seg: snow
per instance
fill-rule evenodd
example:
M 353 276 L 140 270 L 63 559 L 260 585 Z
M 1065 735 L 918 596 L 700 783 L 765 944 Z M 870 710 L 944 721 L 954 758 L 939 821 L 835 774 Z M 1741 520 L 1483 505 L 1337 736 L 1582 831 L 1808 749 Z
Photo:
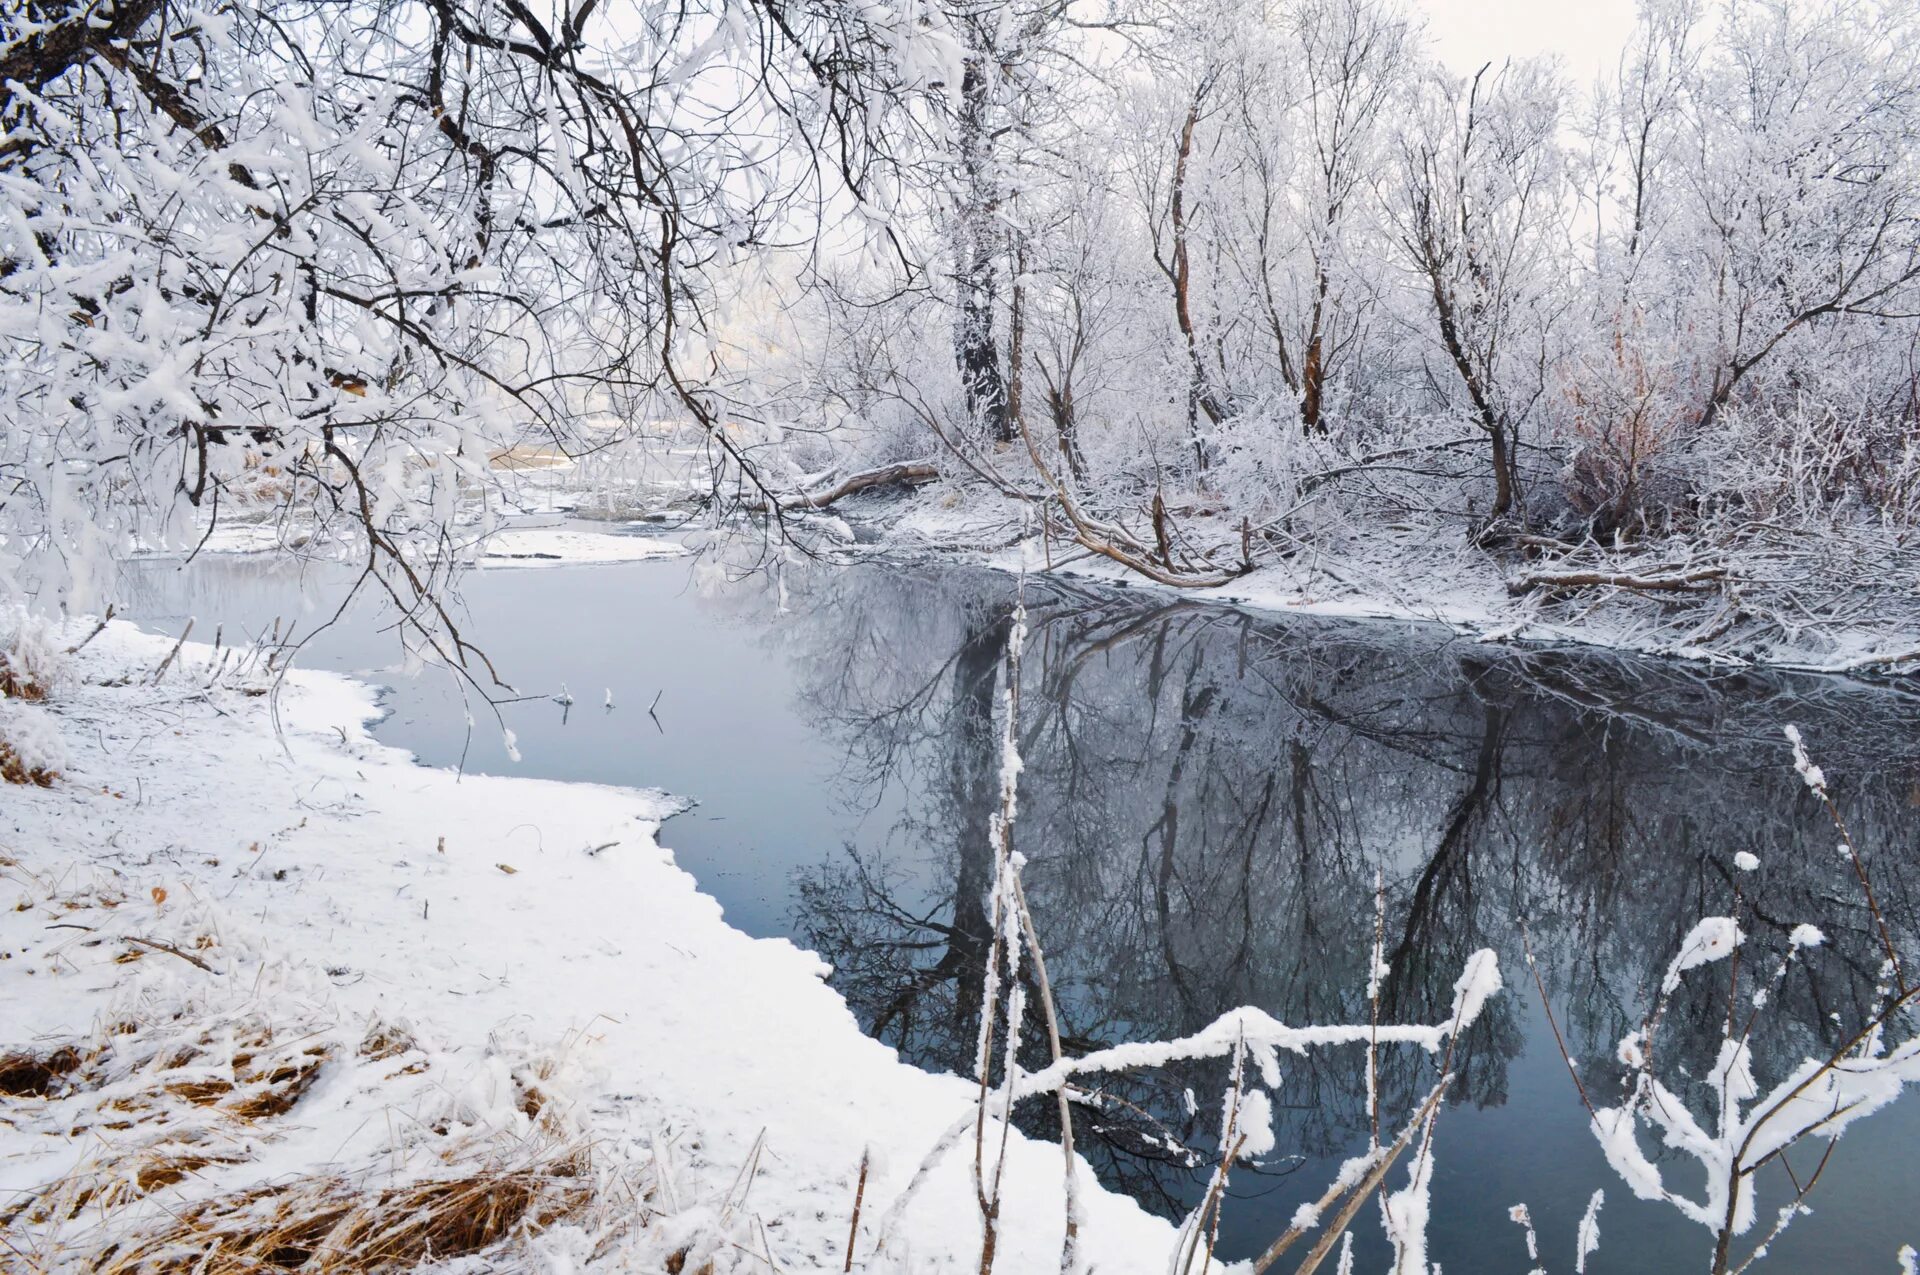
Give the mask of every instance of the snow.
M 607 522 L 567 519 L 563 513 L 518 516 L 491 530 L 454 528 L 449 531 L 461 553 L 471 553 L 486 566 L 516 565 L 609 564 L 685 556 L 693 550 L 652 522 Z M 198 552 L 322 555 L 338 552 L 359 553 L 360 545 L 336 545 L 319 537 L 306 521 L 244 521 L 227 518 L 208 530 L 192 547 Z M 144 546 L 143 556 L 179 556 L 181 549 L 157 543 Z
M 1236 1119 L 1237 1130 L 1245 1138 L 1239 1158 L 1252 1161 L 1269 1154 L 1276 1148 L 1276 1138 L 1273 1127 L 1273 1107 L 1269 1096 L 1264 1090 L 1250 1089 L 1243 1095 Z
M 1758 1213 L 1754 1190 L 1734 1190 L 1752 1171 L 1804 1139 L 1831 1142 L 1853 1124 L 1892 1103 L 1907 1085 L 1920 1081 L 1920 1037 L 1887 1048 L 1878 1022 L 1855 1043 L 1828 1058 L 1808 1057 L 1789 1069 L 1767 1090 L 1755 1076 L 1750 1040 L 1728 1028 L 1715 1063 L 1704 1079 L 1714 1101 L 1703 1116 L 1690 1109 L 1682 1093 L 1674 1093 L 1654 1072 L 1652 1030 L 1685 972 L 1728 957 L 1745 939 L 1730 917 L 1707 917 L 1693 928 L 1670 964 L 1649 1024 L 1621 1039 L 1618 1057 L 1631 1069 L 1629 1097 L 1620 1106 L 1595 1108 L 1590 1126 L 1606 1158 L 1637 1198 L 1667 1202 L 1684 1216 L 1709 1229 L 1740 1235 L 1753 1228 Z M 1705 1172 L 1705 1198 L 1693 1199 L 1667 1187 L 1661 1169 L 1645 1155 L 1637 1135 L 1642 1120 L 1668 1149 L 1691 1159 Z M 1826 940 L 1816 926 L 1796 925 L 1774 978 L 1777 986 L 1793 956 Z M 1778 1212 L 1775 1225 L 1761 1248 L 1803 1211 L 1796 1200 Z M 1600 1202 L 1596 1198 L 1582 1227 L 1582 1267 L 1588 1235 Z M 1763 1007 L 1767 998 L 1756 992 L 1752 1003 Z
M 1783 732 L 1792 747 L 1795 768 L 1809 789 L 1824 796 L 1826 790 L 1826 781 L 1823 771 L 1811 761 L 1798 728 L 1791 723 L 1783 727 Z
M 1795 949 L 1818 947 L 1826 941 L 1826 936 L 1817 926 L 1803 923 L 1794 927 L 1789 936 L 1790 946 Z
M 226 1190 L 379 1153 L 389 1129 L 445 1108 L 479 1131 L 515 1128 L 514 1081 L 542 1050 L 564 1057 L 569 1099 L 600 1159 L 649 1160 L 656 1146 L 672 1147 L 680 1202 L 719 1201 L 753 1159 L 751 1208 L 783 1269 L 841 1267 L 859 1163 L 871 1151 L 859 1251 L 870 1253 L 877 1224 L 906 1182 L 883 1166 L 918 1164 L 957 1116 L 971 1125 L 971 1085 L 918 1071 L 863 1034 L 813 954 L 737 932 L 655 838 L 672 802 L 653 792 L 429 770 L 367 735 L 376 711 L 371 689 L 331 674 L 293 671 L 274 702 L 243 687 L 205 684 L 209 648 L 189 644 L 159 687 L 144 684 L 172 644 L 114 623 L 75 658 L 72 685 L 45 710 L 66 739 L 68 777 L 54 789 L 6 789 L 4 878 L 17 909 L 0 914 L 0 951 L 7 955 L 9 1046 L 88 1035 L 132 1004 L 267 1013 L 325 1039 L 357 1040 L 369 1022 L 406 1023 L 421 1042 L 421 1074 L 383 1082 L 386 1069 L 336 1059 L 294 1109 L 298 1130 L 236 1164 L 203 1169 L 193 1188 Z M 998 1238 L 1004 1271 L 1057 1266 L 1061 1221 L 1059 1149 L 1012 1137 Z M 920 1271 L 974 1266 L 979 1225 L 963 1165 L 937 1166 L 896 1225 Z M 1170 1248 L 1173 1230 L 1122 1196 L 1083 1190 L 1081 1247 L 1089 1267 L 1123 1272 Z M 66 1174 L 91 1153 L 94 1134 L 61 1135 L 0 1128 L 0 1193 Z M 130 967 L 114 960 L 135 937 L 202 954 L 208 971 L 152 948 Z M 559 1234 L 546 1243 L 558 1270 L 581 1255 Z
M 1431 1186 L 1434 1163 L 1433 1146 L 1433 1124 L 1430 1117 L 1423 1131 L 1421 1144 L 1409 1167 L 1407 1184 L 1403 1188 L 1384 1197 L 1381 1210 L 1383 1223 L 1394 1249 L 1393 1275 L 1429 1275 L 1427 1256 L 1427 1229 L 1431 1208 Z
M 1637 1198 L 1648 1200 L 1668 1199 L 1659 1168 L 1647 1159 L 1637 1140 L 1633 1113 L 1629 1108 L 1602 1108 L 1595 1110 L 1593 1121 L 1595 1135 L 1610 1165 L 1621 1177 Z
M 485 542 L 483 561 L 488 566 L 510 565 L 516 562 L 602 564 L 638 561 L 687 555 L 690 551 L 678 541 L 654 535 L 606 532 L 573 527 L 511 527 L 495 533 Z
M 1707 917 L 1697 923 L 1682 942 L 1678 952 L 1669 965 L 1662 984 L 1663 993 L 1670 993 L 1679 986 L 1681 975 L 1690 970 L 1730 955 L 1744 938 L 1737 923 L 1731 917 Z
M 67 755 L 64 743 L 49 713 L 40 705 L 0 697 L 0 765 L 13 765 L 28 773 L 39 771 L 60 772 L 68 768 Z
M 1600 1211 L 1604 1204 L 1605 1196 L 1603 1189 L 1595 1189 L 1578 1228 L 1575 1267 L 1576 1275 L 1585 1275 L 1588 1258 L 1598 1249 L 1600 1238 L 1598 1219 Z
M 1182 588 L 1153 581 L 1110 559 L 1033 537 L 1003 546 L 1005 528 L 1011 518 L 990 493 L 971 493 L 966 503 L 949 504 L 928 498 L 887 510 L 881 545 L 904 556 L 929 551 L 1011 573 L 1049 575 L 1171 594 L 1183 600 L 1257 613 L 1440 625 L 1464 637 L 1492 643 L 1551 646 L 1577 645 L 1714 665 L 1839 674 L 1907 670 L 1914 660 L 1915 634 L 1849 630 L 1840 625 L 1802 634 L 1800 640 L 1761 644 L 1738 652 L 1677 641 L 1639 616 L 1615 622 L 1593 614 L 1558 620 L 1508 596 L 1505 578 L 1487 558 L 1448 558 L 1443 571 L 1419 558 L 1422 545 L 1383 550 L 1376 564 L 1335 575 L 1329 559 L 1315 556 L 1305 567 L 1294 561 L 1257 562 L 1253 570 L 1218 588 Z
M 1538 1263 L 1539 1257 L 1537 1236 L 1533 1226 L 1529 1210 L 1526 1204 L 1520 1203 L 1510 1207 L 1508 1214 L 1511 1221 L 1523 1228 L 1530 1262 Z
M 1456 1033 L 1477 1019 L 1488 1000 L 1500 991 L 1503 985 L 1496 954 L 1490 949 L 1480 949 L 1470 957 L 1462 974 L 1455 984 L 1454 1020 Z

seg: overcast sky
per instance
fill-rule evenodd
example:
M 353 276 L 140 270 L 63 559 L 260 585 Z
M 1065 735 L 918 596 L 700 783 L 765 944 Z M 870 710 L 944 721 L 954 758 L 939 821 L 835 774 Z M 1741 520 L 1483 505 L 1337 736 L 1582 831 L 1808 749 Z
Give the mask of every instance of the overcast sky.
M 1455 72 L 1467 73 L 1487 62 L 1542 53 L 1559 54 L 1569 75 L 1582 86 L 1603 70 L 1611 74 L 1634 22 L 1635 0 L 1417 0 L 1418 7 L 1427 13 L 1436 52 Z

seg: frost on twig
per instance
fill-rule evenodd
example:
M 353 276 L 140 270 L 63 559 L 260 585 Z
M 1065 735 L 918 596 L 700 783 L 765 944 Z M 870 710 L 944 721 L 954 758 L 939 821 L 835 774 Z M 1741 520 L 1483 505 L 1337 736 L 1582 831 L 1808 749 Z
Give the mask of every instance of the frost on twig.
M 1920 1076 L 1920 1034 L 1894 1040 L 1916 995 L 1899 976 L 1899 956 L 1864 869 L 1828 792 L 1826 776 L 1808 755 L 1799 731 L 1787 726 L 1795 770 L 1831 812 L 1884 945 L 1883 979 L 1875 1002 L 1829 1055 L 1803 1058 L 1765 1086 L 1756 1071 L 1753 1029 L 1793 965 L 1826 945 L 1822 930 L 1805 922 L 1791 927 L 1767 980 L 1746 995 L 1747 1016 L 1739 1017 L 1737 953 L 1751 940 L 1733 916 L 1708 916 L 1693 926 L 1669 964 L 1642 1027 L 1619 1041 L 1618 1057 L 1628 1070 L 1623 1102 L 1592 1109 L 1592 1130 L 1610 1165 L 1638 1198 L 1664 1202 L 1716 1234 L 1713 1270 L 1717 1275 L 1745 1270 L 1802 1211 L 1844 1130 L 1885 1107 Z M 1725 961 L 1732 971 L 1719 1053 L 1704 1080 L 1708 1098 L 1705 1111 L 1689 1104 L 1685 1079 L 1677 1080 L 1658 1046 L 1660 1027 L 1669 1004 L 1686 979 Z M 1731 1242 L 1753 1230 L 1760 1217 L 1753 1175 L 1806 1142 L 1825 1144 L 1812 1171 L 1789 1175 L 1796 1191 L 1746 1259 L 1735 1263 Z M 1705 1181 L 1698 1196 L 1670 1184 L 1667 1173 L 1644 1152 L 1639 1136 L 1643 1130 L 1698 1165 Z

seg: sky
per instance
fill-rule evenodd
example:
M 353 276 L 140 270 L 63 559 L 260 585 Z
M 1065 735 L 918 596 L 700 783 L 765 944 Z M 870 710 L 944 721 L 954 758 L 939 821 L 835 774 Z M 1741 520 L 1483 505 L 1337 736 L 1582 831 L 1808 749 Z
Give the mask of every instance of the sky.
M 1635 0 L 1417 0 L 1417 8 L 1426 13 L 1435 52 L 1454 72 L 1469 73 L 1488 61 L 1546 53 L 1559 55 L 1571 79 L 1584 85 L 1601 72 L 1611 73 L 1633 26 Z

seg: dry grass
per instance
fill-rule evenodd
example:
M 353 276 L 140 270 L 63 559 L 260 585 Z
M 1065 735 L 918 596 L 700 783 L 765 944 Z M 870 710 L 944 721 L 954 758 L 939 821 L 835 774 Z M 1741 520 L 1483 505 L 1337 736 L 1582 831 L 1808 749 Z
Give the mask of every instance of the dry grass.
M 581 1060 L 593 1038 L 574 1032 L 547 1046 L 512 1036 L 490 1038 L 483 1051 L 447 1046 L 396 1021 L 344 1019 L 305 968 L 224 959 L 210 979 L 172 958 L 214 948 L 252 951 L 257 940 L 238 925 L 215 944 L 216 915 L 167 912 L 144 961 L 158 964 L 99 1014 L 87 1035 L 0 1045 L 0 1133 L 27 1189 L 0 1193 L 0 1269 L 11 1275 L 275 1275 L 355 1275 L 453 1267 L 468 1275 L 522 1273 L 561 1253 L 579 1269 L 670 1270 L 695 1275 L 728 1269 L 780 1269 L 766 1228 L 745 1203 L 764 1151 L 759 1144 L 723 1194 L 704 1163 L 688 1175 L 672 1167 L 677 1135 L 595 1142 L 593 1110 L 579 1102 L 600 1080 Z M 78 935 L 64 967 L 110 971 L 124 933 L 115 932 L 141 890 L 64 882 L 58 892 L 2 856 L 3 866 Z M 140 908 L 139 925 L 161 924 Z
M 47 697 L 47 687 L 27 669 L 17 667 L 14 661 L 4 651 L 0 651 L 0 697 L 32 702 L 43 702 Z
M 0 648 L 0 699 L 31 703 L 42 703 L 47 699 L 51 677 L 36 671 L 32 663 L 16 649 L 12 653 Z M 34 750 L 8 738 L 6 733 L 0 731 L 0 782 L 51 787 L 58 777 L 58 771 L 34 756 Z
M 15 784 L 51 787 L 59 777 L 60 771 L 25 760 L 5 738 L 0 737 L 0 781 Z
M 84 1134 L 98 1145 L 98 1153 L 66 1176 L 14 1197 L 0 1212 L 0 1227 L 60 1228 L 81 1218 L 84 1211 L 109 1209 L 177 1184 L 209 1166 L 239 1164 L 251 1159 L 256 1142 L 273 1135 L 271 1122 L 290 1111 L 317 1081 L 334 1047 L 309 1035 L 281 1040 L 272 1026 L 259 1020 L 193 1027 L 170 1021 L 144 1025 L 122 1020 L 86 1039 L 39 1050 L 15 1049 L 0 1056 L 0 1119 L 21 1128 L 45 1126 L 68 1136 Z
M 343 1175 L 317 1175 L 214 1197 L 176 1210 L 164 1224 L 101 1253 L 93 1269 L 105 1275 L 240 1275 L 276 1271 L 324 1272 L 335 1275 L 408 1270 L 428 1260 L 444 1260 L 476 1254 L 514 1236 L 541 1230 L 583 1211 L 594 1195 L 585 1152 L 561 1142 L 509 1163 L 479 1155 L 456 1160 L 447 1175 L 372 1191 Z
M 44 1051 L 16 1050 L 0 1056 L 0 1093 L 16 1099 L 56 1099 L 113 1088 L 113 1094 L 73 1123 L 73 1129 L 123 1128 L 149 1120 L 183 1104 L 242 1121 L 259 1121 L 286 1114 L 316 1082 L 334 1047 L 311 1038 L 277 1039 L 272 1025 L 257 1020 L 234 1027 L 231 1038 L 212 1028 L 158 1043 L 141 1037 L 171 1034 L 125 1021 L 85 1044 L 66 1043 Z
M 82 1055 L 71 1045 L 42 1053 L 24 1050 L 0 1053 L 0 1094 L 12 1097 L 55 1097 L 67 1087 L 67 1079 L 82 1063 Z
M 328 1067 L 392 1062 L 386 1082 L 429 1071 L 429 1056 L 402 1026 L 376 1020 L 357 1038 L 303 1022 L 270 1022 L 262 1016 L 179 1013 L 144 1023 L 121 1019 L 84 1040 L 0 1053 L 0 1121 L 93 1148 L 77 1167 L 0 1205 L 10 1272 L 91 1271 L 114 1275 L 265 1275 L 280 1271 L 335 1275 L 411 1270 L 419 1265 L 501 1250 L 483 1263 L 496 1270 L 521 1270 L 514 1244 L 562 1222 L 590 1223 L 606 1245 L 618 1244 L 640 1224 L 653 1188 L 597 1169 L 573 1113 L 553 1097 L 561 1059 L 536 1055 L 513 1067 L 512 1107 L 527 1121 L 508 1130 L 453 1112 L 397 1121 L 390 1147 L 364 1160 L 266 1180 L 246 1169 L 261 1146 L 306 1126 L 298 1107 Z

